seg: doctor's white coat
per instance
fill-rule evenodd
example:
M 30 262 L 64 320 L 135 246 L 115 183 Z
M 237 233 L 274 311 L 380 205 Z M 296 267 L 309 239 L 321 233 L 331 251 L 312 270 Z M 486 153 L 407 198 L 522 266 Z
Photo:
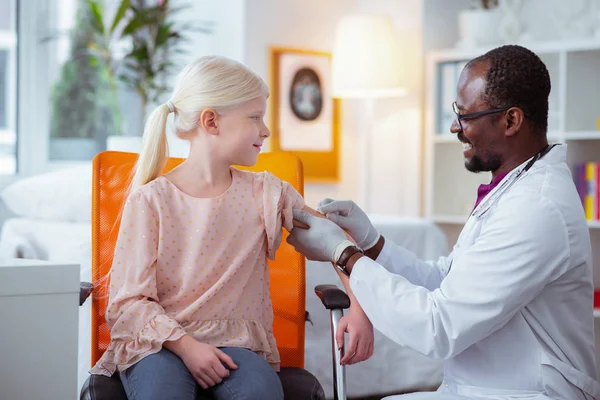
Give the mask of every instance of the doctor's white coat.
M 437 393 L 410 395 L 406 397 L 424 399 L 466 398 L 477 399 L 550 399 L 580 400 L 600 399 L 600 385 L 596 380 L 593 321 L 593 292 L 589 230 L 566 160 L 566 145 L 555 147 L 509 186 L 500 184 L 482 202 L 478 208 L 482 215 L 469 217 L 451 254 L 434 262 L 420 261 L 410 252 L 387 241 L 376 262 L 363 256 L 355 265 L 350 278 L 352 290 L 376 329 L 398 343 L 433 358 L 444 359 L 444 380 Z M 517 169 L 503 179 L 510 179 Z

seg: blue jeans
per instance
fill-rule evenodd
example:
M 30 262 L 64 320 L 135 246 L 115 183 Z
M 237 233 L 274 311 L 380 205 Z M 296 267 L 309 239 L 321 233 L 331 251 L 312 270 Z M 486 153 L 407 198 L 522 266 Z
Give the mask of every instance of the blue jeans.
M 258 400 L 283 400 L 284 396 L 282 386 L 278 376 L 274 370 L 264 359 L 248 349 L 229 347 L 222 347 L 221 350 L 231 357 L 237 366 L 238 370 L 230 370 L 230 376 L 226 378 L 219 384 L 206 390 L 202 389 L 197 383 L 181 359 L 175 354 L 164 348 L 160 352 L 146 357 L 119 375 L 129 400 Z

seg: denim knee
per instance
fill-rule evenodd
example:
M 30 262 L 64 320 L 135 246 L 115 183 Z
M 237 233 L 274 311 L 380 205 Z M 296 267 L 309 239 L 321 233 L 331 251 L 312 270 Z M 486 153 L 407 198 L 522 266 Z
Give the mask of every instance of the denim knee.
M 198 393 L 198 387 L 194 379 L 183 362 L 178 356 L 163 348 L 160 352 L 148 356 L 144 358 L 124 372 L 120 374 L 127 397 L 131 400 L 196 400 Z
M 284 397 L 282 385 L 278 375 L 272 367 L 267 363 L 265 359 L 259 356 L 255 353 L 247 349 L 226 347 L 220 349 L 231 357 L 239 369 L 230 371 L 230 376 L 214 389 L 213 393 L 217 400 L 223 400 L 231 398 L 238 400 L 283 400 Z

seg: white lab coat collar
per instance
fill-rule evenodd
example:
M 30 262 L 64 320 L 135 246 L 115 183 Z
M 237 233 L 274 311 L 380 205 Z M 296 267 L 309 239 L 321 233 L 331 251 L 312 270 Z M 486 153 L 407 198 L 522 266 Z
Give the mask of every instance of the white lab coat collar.
M 522 177 L 518 176 L 528 163 L 532 160 L 533 156 L 528 159 L 508 173 L 496 187 L 489 193 L 485 197 L 472 212 L 470 216 L 480 217 L 486 213 L 494 203 L 497 197 L 501 196 L 505 191 L 510 190 L 510 186 L 516 182 L 508 182 L 511 181 L 516 181 Z M 560 144 L 556 145 L 540 159 L 535 162 L 528 171 L 523 171 L 523 173 L 531 173 L 534 171 L 547 165 L 560 163 L 566 161 L 566 154 L 567 150 L 566 145 Z
M 567 144 L 558 144 L 552 148 L 547 154 L 535 163 L 529 171 L 534 170 L 542 167 L 546 165 L 558 164 L 559 163 L 566 162 L 567 156 Z

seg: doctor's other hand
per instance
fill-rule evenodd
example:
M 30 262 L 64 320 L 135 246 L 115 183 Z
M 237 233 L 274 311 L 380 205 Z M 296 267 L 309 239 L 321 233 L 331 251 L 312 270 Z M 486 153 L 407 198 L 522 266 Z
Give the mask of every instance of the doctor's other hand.
M 327 219 L 335 223 L 347 231 L 357 243 L 358 247 L 364 250 L 370 249 L 378 242 L 380 235 L 373 226 L 370 220 L 366 214 L 354 201 L 348 200 L 334 200 L 329 198 L 325 198 L 317 205 L 317 211 L 325 215 Z
M 345 248 L 355 245 L 346 238 L 345 234 L 341 228 L 334 223 L 326 219 L 317 217 L 298 209 L 293 209 L 293 219 L 309 227 L 308 229 L 296 226 L 291 231 L 286 241 L 293 246 L 296 250 L 310 260 L 336 262 Z

